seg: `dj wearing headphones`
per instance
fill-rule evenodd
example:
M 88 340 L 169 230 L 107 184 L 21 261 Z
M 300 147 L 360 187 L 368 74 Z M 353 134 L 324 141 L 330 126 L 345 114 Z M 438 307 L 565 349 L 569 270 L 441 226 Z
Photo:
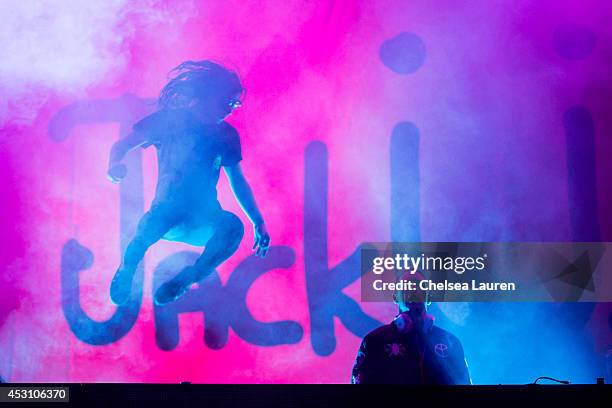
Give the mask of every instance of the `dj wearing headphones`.
M 421 384 L 434 385 L 471 384 L 469 373 L 462 346 L 458 338 L 452 334 L 434 325 L 434 317 L 427 313 L 427 293 L 418 290 L 414 291 L 399 291 L 394 294 L 394 300 L 399 308 L 399 313 L 391 323 L 378 328 L 366 335 L 362 342 L 353 367 L 351 383 L 356 384 L 376 383 L 381 384 Z M 417 282 L 424 279 L 423 275 L 406 273 L 400 278 Z

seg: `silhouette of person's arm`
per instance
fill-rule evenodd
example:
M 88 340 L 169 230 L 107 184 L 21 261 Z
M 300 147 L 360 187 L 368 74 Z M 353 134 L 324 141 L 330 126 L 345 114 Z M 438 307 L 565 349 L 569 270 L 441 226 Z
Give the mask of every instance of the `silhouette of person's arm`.
M 458 356 L 459 376 L 457 384 L 464 385 L 472 385 L 471 376 L 470 378 L 469 370 L 462 346 L 459 341 L 458 347 L 459 351 Z
M 129 135 L 113 144 L 110 152 L 108 170 L 107 174 L 109 179 L 113 182 L 118 183 L 124 178 L 127 172 L 126 168 L 121 162 L 128 152 L 147 143 L 147 140 L 143 132 L 133 131 Z
M 241 207 L 252 223 L 255 231 L 255 241 L 253 247 L 257 255 L 265 256 L 268 250 L 270 243 L 270 237 L 265 226 L 263 218 L 257 205 L 251 188 L 242 171 L 240 163 L 230 166 L 225 166 L 224 169 L 229 180 L 233 192 Z
M 450 354 L 448 359 L 447 357 L 447 368 L 453 384 L 458 385 L 472 385 L 472 383 L 467 363 L 462 345 L 458 338 L 451 334 L 448 344 L 450 345 Z
M 372 383 L 373 381 L 371 370 L 371 363 L 370 359 L 373 358 L 367 354 L 367 337 L 362 340 L 359 350 L 352 369 L 351 382 L 353 384 L 365 384 Z

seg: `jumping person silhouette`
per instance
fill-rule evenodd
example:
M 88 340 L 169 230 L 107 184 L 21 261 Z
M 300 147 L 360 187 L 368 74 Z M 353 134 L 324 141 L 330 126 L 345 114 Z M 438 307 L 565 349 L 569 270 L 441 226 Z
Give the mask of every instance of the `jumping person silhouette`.
M 244 91 L 237 74 L 214 61 L 185 61 L 171 71 L 171 78 L 162 90 L 158 102 L 159 110 L 135 124 L 131 133 L 114 144 L 110 152 L 108 178 L 116 183 L 126 176 L 126 168 L 121 162 L 126 153 L 138 147 L 156 146 L 158 166 L 158 181 L 152 205 L 139 222 L 135 235 L 126 248 L 122 262 L 113 279 L 110 292 L 111 299 L 115 305 L 125 304 L 130 297 L 135 270 L 148 248 L 161 239 L 184 242 L 193 245 L 206 247 L 194 265 L 186 268 L 155 291 L 154 302 L 159 305 L 169 303 L 184 294 L 192 284 L 203 279 L 237 250 L 244 233 L 243 224 L 236 215 L 222 209 L 217 199 L 216 187 L 222 166 L 228 178 L 234 195 L 253 225 L 255 238 L 253 248 L 258 256 L 265 257 L 270 244 L 270 238 L 252 192 L 239 163 L 242 159 L 240 139 L 236 129 L 224 121 L 240 104 Z

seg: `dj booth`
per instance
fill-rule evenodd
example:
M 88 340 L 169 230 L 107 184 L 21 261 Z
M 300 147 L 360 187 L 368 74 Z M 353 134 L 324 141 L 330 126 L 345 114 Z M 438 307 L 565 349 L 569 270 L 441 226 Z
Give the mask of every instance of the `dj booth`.
M 612 406 L 612 385 L 540 385 L 432 386 L 360 386 L 344 384 L 330 385 L 227 385 L 185 384 L 74 384 L 0 384 L 0 402 L 20 402 L 19 407 L 31 405 L 40 406 L 39 401 L 46 401 L 45 406 L 117 407 L 121 406 L 214 407 L 311 407 L 370 406 L 376 408 L 389 407 L 442 406 L 452 407 L 461 406 L 491 406 L 496 408 L 500 406 L 524 407 L 528 405 L 549 408 L 570 404 L 579 408 L 588 408 L 596 406 Z

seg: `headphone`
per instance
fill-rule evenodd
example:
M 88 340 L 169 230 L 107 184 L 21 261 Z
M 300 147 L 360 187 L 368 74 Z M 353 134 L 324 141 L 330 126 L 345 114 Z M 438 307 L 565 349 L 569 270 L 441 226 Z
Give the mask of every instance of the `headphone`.
M 408 333 L 412 332 L 415 328 L 415 323 L 408 311 L 404 311 L 396 316 L 393 322 L 394 324 L 401 333 Z M 430 330 L 434 323 L 435 318 L 432 314 L 424 313 L 422 316 L 422 320 L 421 327 L 422 333 L 426 333 Z

